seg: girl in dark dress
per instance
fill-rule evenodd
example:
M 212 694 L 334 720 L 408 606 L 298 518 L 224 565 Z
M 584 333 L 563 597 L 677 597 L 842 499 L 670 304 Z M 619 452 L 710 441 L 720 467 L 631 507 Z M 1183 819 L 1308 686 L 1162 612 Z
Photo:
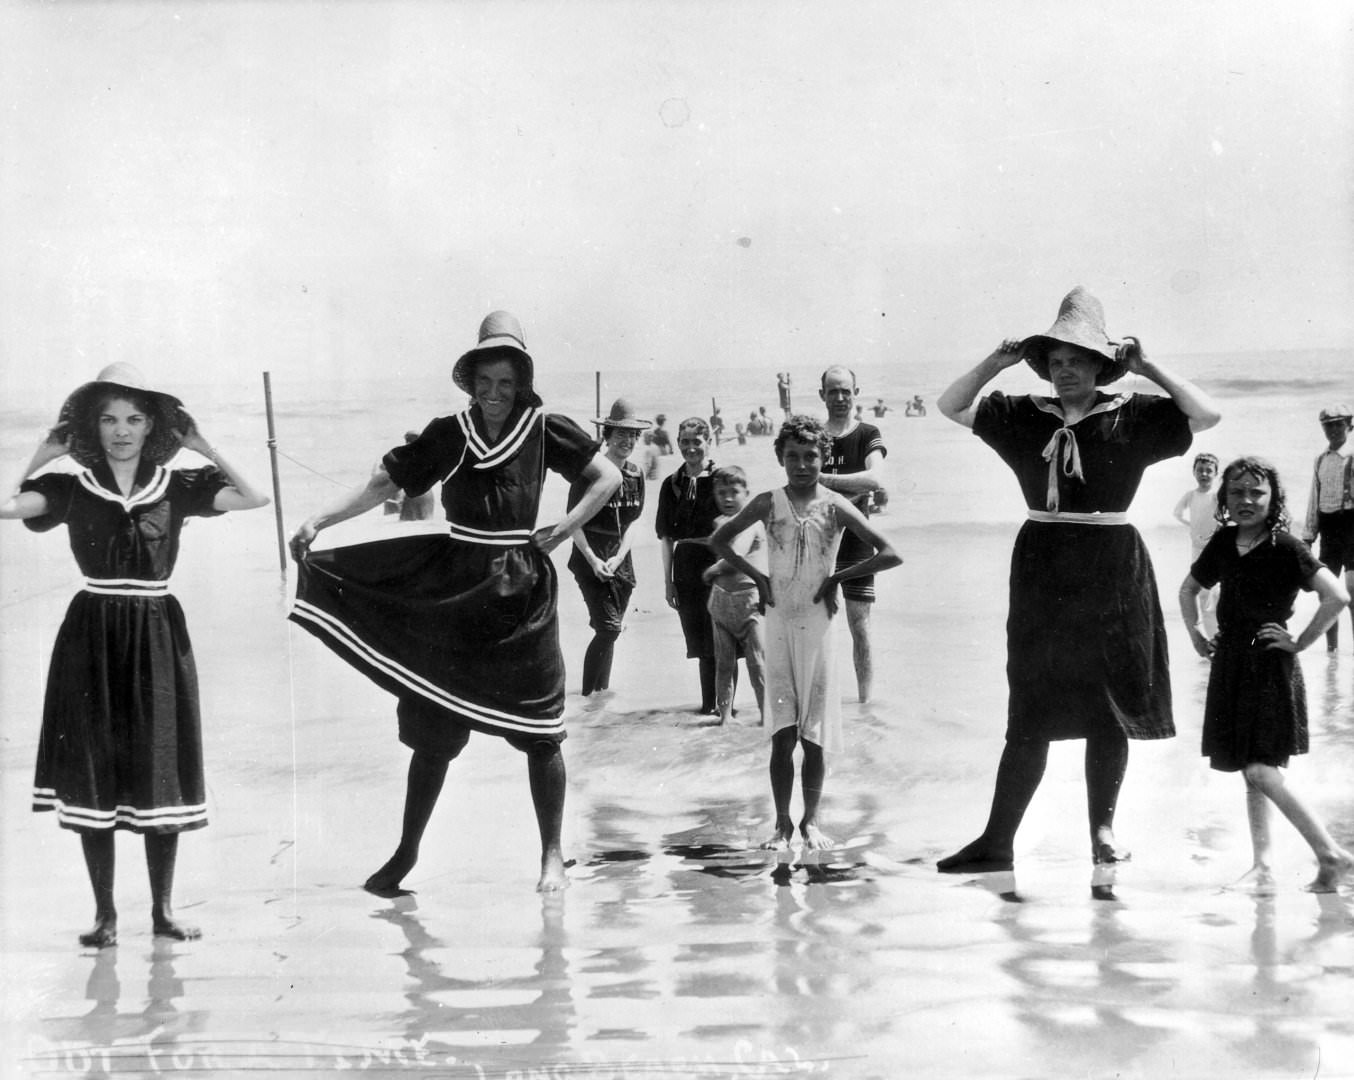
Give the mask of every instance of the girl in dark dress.
M 1310 845 L 1318 861 L 1318 872 L 1309 891 L 1334 892 L 1342 876 L 1354 869 L 1354 857 L 1339 845 L 1282 777 L 1290 756 L 1308 752 L 1308 731 L 1304 682 L 1295 655 L 1320 638 L 1349 603 L 1347 588 L 1289 531 L 1284 490 L 1275 467 L 1262 459 L 1244 456 L 1227 466 L 1220 485 L 1218 519 L 1223 523 L 1195 562 L 1180 588 L 1180 605 L 1196 652 L 1211 659 L 1201 748 L 1215 770 L 1244 773 L 1254 864 L 1238 885 L 1264 895 L 1274 890 L 1268 804 L 1275 804 Z M 1220 582 L 1218 635 L 1211 642 L 1198 629 L 1198 595 Z M 1299 589 L 1316 592 L 1320 602 L 1307 627 L 1294 639 L 1286 628 Z
M 1186 452 L 1193 433 L 1213 426 L 1220 416 L 1199 389 L 1148 360 L 1135 338 L 1118 345 L 1107 338 L 1100 302 L 1078 287 L 1063 300 L 1056 322 L 1045 334 L 1005 342 L 949 388 L 937 402 L 944 416 L 973 429 L 1014 471 L 1029 510 L 1013 549 L 1007 629 L 1009 699 L 1006 744 L 998 770 L 988 823 L 980 837 L 937 864 L 942 873 L 1012 870 L 1015 833 L 1044 773 L 1050 740 L 1084 738 L 1092 860 L 1106 867 L 1127 858 L 1114 840 L 1113 818 L 1127 763 L 1129 738 L 1166 738 L 1173 734 L 1165 632 L 1151 563 L 1145 545 L 1125 515 L 1145 469 L 1154 462 Z M 974 403 L 983 385 L 1023 358 L 1054 387 L 1055 397 L 990 395 Z M 1128 373 L 1152 379 L 1170 395 L 1106 394 L 1099 389 Z M 1093 875 L 1092 895 L 1113 899 L 1111 883 Z
M 564 672 L 557 631 L 557 580 L 548 554 L 598 511 L 620 483 L 620 475 L 581 428 L 566 417 L 545 413 L 533 387 L 534 368 L 518 321 L 507 312 L 493 312 L 481 324 L 478 344 L 456 361 L 452 381 L 474 399 L 468 410 L 431 421 L 419 437 L 388 452 L 367 482 L 301 524 L 290 543 L 299 567 L 296 604 L 289 617 L 398 698 L 399 739 L 412 749 L 401 838 L 393 856 L 364 883 L 379 895 L 396 894 L 417 860 L 419 845 L 451 763 L 474 730 L 502 737 L 527 754 L 530 783 L 542 844 L 540 892 L 568 886 L 560 843 L 565 788 L 563 707 Z M 309 553 L 318 531 L 381 505 L 399 490 L 415 498 L 439 482 L 449 535 L 419 535 Z M 584 494 L 557 524 L 534 529 L 546 470 L 585 484 Z
M 634 526 L 644 509 L 645 479 L 638 467 L 628 461 L 640 432 L 649 427 L 649 421 L 637 419 L 631 406 L 623 399 L 616 399 L 607 417 L 592 421 L 601 429 L 606 458 L 621 472 L 621 484 L 602 509 L 573 534 L 573 546 L 568 565 L 582 593 L 594 635 L 585 652 L 582 677 L 582 694 L 608 690 L 615 644 L 623 628 L 623 619 L 636 583 L 631 550 Z M 566 507 L 571 508 L 586 494 L 587 483 L 580 481 L 571 486 Z
M 70 547 L 87 585 L 72 599 L 54 645 L 47 686 L 34 789 L 33 810 L 56 812 L 58 825 L 79 833 L 96 903 L 95 926 L 79 938 L 83 946 L 106 947 L 117 942 L 117 914 L 114 902 L 115 829 L 143 833 L 152 894 L 152 932 L 185 941 L 201 932 L 174 919 L 171 902 L 178 834 L 207 824 L 196 670 L 182 609 L 168 587 L 179 549 L 179 534 L 187 518 L 265 506 L 269 502 L 210 445 L 174 396 L 149 390 L 141 374 L 128 364 L 113 364 L 70 396 L 54 426 L 0 507 L 0 518 L 19 518 L 36 532 L 67 525 Z M 164 465 L 183 446 L 213 463 L 200 469 L 170 470 Z M 68 454 L 84 470 L 35 473 Z

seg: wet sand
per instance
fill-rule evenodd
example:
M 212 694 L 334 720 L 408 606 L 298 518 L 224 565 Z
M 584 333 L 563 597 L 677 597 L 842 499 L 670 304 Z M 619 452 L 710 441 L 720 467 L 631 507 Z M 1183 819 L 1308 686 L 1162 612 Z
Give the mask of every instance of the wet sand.
M 268 512 L 192 525 L 176 580 L 196 646 L 203 689 L 212 824 L 182 840 L 176 909 L 205 933 L 191 944 L 151 938 L 141 843 L 119 836 L 120 945 L 98 952 L 76 944 L 93 911 L 76 839 L 28 804 L 46 658 L 74 579 L 64 540 L 5 529 L 0 752 L 5 1076 L 318 1076 L 356 1068 L 375 1075 L 490 1076 L 1161 1077 L 1354 1076 L 1354 897 L 1301 892 L 1313 869 L 1306 848 L 1287 825 L 1276 825 L 1280 892 L 1264 899 L 1221 889 L 1250 865 L 1240 780 L 1211 773 L 1196 755 L 1205 672 L 1176 627 L 1173 590 L 1183 570 L 1183 536 L 1150 531 L 1170 627 L 1179 738 L 1135 746 L 1120 809 L 1120 837 L 1136 854 L 1118 876 L 1119 903 L 1092 901 L 1078 743 L 1059 744 L 1018 842 L 1016 875 L 938 876 L 933 862 L 980 829 L 1000 746 L 1005 695 L 1002 624 L 1011 529 L 920 528 L 900 512 L 879 518 L 909 561 L 882 581 L 875 618 L 878 700 L 846 706 L 847 746 L 828 778 L 824 826 L 846 846 L 821 857 L 756 851 L 772 825 L 764 740 L 745 687 L 738 722 L 727 730 L 699 726 L 694 663 L 684 661 L 675 616 L 661 606 L 654 541 L 639 544 L 640 587 L 606 702 L 584 701 L 576 691 L 586 623 L 571 577 L 561 571 L 561 629 L 570 675 L 566 844 L 572 887 L 553 898 L 534 893 L 537 844 L 521 757 L 492 738 L 475 737 L 451 774 L 405 898 L 377 899 L 359 887 L 395 844 L 408 753 L 395 740 L 392 701 L 287 623 Z M 1315 751 L 1290 772 L 1346 844 L 1354 827 L 1349 622 L 1340 655 L 1305 654 Z M 937 572 L 962 539 L 963 572 Z

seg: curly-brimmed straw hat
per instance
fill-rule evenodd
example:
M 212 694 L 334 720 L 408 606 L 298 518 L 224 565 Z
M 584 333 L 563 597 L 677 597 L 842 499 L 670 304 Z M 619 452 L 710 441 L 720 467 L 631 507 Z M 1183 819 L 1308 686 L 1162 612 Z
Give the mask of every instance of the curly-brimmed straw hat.
M 637 432 L 648 428 L 652 425 L 650 421 L 637 418 L 633 407 L 626 398 L 617 398 L 613 403 L 608 416 L 593 419 L 592 423 L 601 428 L 613 428 Z
M 105 459 L 90 412 L 117 391 L 131 391 L 146 401 L 153 421 L 152 429 L 142 449 L 142 456 L 157 465 L 166 464 L 181 448 L 174 429 L 186 432 L 190 423 L 179 398 L 151 387 L 142 373 L 134 366 L 125 362 L 117 362 L 103 368 L 93 381 L 83 384 L 68 396 L 60 411 L 58 425 L 66 425 L 71 459 L 89 469 Z
M 477 344 L 461 356 L 454 366 L 452 378 L 456 386 L 473 396 L 473 366 L 481 361 L 508 358 L 514 361 L 520 374 L 519 399 L 537 407 L 543 404 L 534 389 L 534 363 L 526 348 L 524 334 L 519 320 L 509 312 L 499 310 L 489 313 L 480 324 Z
M 1064 297 L 1053 325 L 1046 332 L 1028 337 L 1021 343 L 1028 365 L 1046 382 L 1049 378 L 1047 350 L 1051 343 L 1071 344 L 1106 360 L 1096 379 L 1097 385 L 1105 385 L 1121 378 L 1127 371 L 1127 362 L 1119 357 L 1120 343 L 1110 340 L 1106 330 L 1102 303 L 1080 286 L 1076 286 Z

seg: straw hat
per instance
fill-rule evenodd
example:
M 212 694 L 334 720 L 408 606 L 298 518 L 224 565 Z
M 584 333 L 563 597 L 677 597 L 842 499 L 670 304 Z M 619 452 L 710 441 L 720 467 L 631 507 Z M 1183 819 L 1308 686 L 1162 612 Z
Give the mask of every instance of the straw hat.
M 1063 298 L 1054 323 L 1046 332 L 1028 337 L 1022 343 L 1028 365 L 1046 382 L 1049 378 L 1046 350 L 1053 343 L 1070 344 L 1107 360 L 1096 379 L 1097 385 L 1106 385 L 1122 377 L 1127 371 L 1127 362 L 1119 357 L 1120 343 L 1111 341 L 1107 334 L 1102 303 L 1080 286 L 1076 286 Z
M 618 398 L 613 402 L 609 415 L 604 418 L 597 418 L 592 421 L 595 425 L 604 428 L 613 428 L 636 432 L 646 429 L 652 425 L 650 421 L 636 418 L 633 407 L 626 398 Z
M 452 377 L 456 386 L 473 396 L 473 367 L 480 360 L 509 358 L 515 360 L 520 376 L 519 399 L 537 407 L 543 403 L 534 390 L 534 366 L 531 356 L 526 350 L 524 334 L 519 319 L 505 311 L 493 311 L 480 324 L 477 344 L 461 356 L 455 364 Z
M 91 468 L 106 458 L 90 413 L 110 395 L 122 391 L 131 391 L 146 402 L 153 421 L 152 430 L 142 449 L 142 457 L 162 466 L 176 454 L 181 445 L 173 430 L 187 431 L 191 422 L 177 397 L 150 387 L 144 375 L 130 363 L 118 362 L 103 368 L 93 381 L 84 384 L 71 393 L 62 406 L 57 426 L 64 424 L 70 441 L 70 456 L 83 467 Z
M 1354 414 L 1348 405 L 1340 403 L 1330 405 L 1320 411 L 1319 416 L 1319 422 L 1323 423 L 1330 421 L 1342 419 L 1348 421 L 1354 418 Z

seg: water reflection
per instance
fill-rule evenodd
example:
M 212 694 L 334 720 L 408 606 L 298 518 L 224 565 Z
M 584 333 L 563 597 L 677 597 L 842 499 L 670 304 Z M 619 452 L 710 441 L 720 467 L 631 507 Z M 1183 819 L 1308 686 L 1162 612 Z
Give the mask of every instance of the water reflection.
M 428 930 L 418 913 L 417 899 L 412 895 L 401 897 L 371 915 L 398 927 L 406 941 L 401 954 L 410 980 L 404 995 L 409 1008 L 395 1018 L 409 1042 L 440 1061 L 486 1057 L 486 1047 L 511 1046 L 510 1057 L 535 1064 L 557 1061 L 561 1050 L 569 1045 L 575 1020 L 571 974 L 565 950 L 564 895 L 554 894 L 541 898 L 541 928 L 529 973 L 511 974 L 522 969 L 529 958 L 512 949 L 499 963 L 486 963 L 484 977 L 469 978 L 448 972 L 465 972 L 468 957 L 464 949 L 454 949 Z
M 87 1062 L 90 1075 L 154 1069 L 157 1060 L 192 1059 L 196 1035 L 206 1027 L 207 1015 L 203 1010 L 182 1010 L 179 1004 L 184 995 L 184 986 L 175 969 L 176 943 L 156 937 L 153 941 L 147 970 L 145 1003 L 139 1008 L 125 1006 L 122 1000 L 123 982 L 119 975 L 119 961 L 125 971 L 139 967 L 139 962 L 121 954 L 119 946 L 94 951 L 83 997 L 93 1003 L 88 1012 L 78 1016 L 49 1016 L 42 1021 L 42 1036 L 48 1044 L 63 1049 L 38 1056 L 38 1062 L 53 1056 L 68 1064 L 77 1060 Z
M 1070 934 L 1065 910 L 1052 924 L 1044 925 L 1045 912 L 1025 904 L 1003 907 L 998 922 L 1017 946 L 1000 966 L 1014 979 L 1018 991 L 1010 997 L 1012 1014 L 1044 1043 L 1059 1050 L 1060 1070 L 1068 1074 L 1094 1070 L 1110 1059 L 1124 1072 L 1132 1072 L 1131 1064 L 1169 1036 L 1169 1028 L 1139 1019 L 1138 1006 L 1173 993 L 1178 982 L 1169 949 L 1162 943 L 1140 938 L 1120 904 L 1093 902 L 1086 910 L 1086 925 Z

